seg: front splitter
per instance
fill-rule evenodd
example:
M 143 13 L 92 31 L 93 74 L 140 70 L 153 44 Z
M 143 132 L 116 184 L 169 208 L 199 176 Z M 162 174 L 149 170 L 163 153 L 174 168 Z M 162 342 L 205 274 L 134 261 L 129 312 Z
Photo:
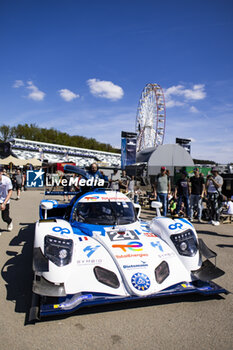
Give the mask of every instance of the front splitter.
M 68 314 L 72 313 L 83 307 L 90 306 L 100 305 L 123 302 L 142 300 L 146 300 L 163 297 L 170 296 L 174 296 L 192 294 L 197 294 L 205 296 L 209 296 L 217 294 L 228 294 L 229 292 L 212 281 L 206 282 L 198 280 L 193 282 L 185 282 L 174 285 L 157 293 L 145 296 L 146 297 L 131 296 L 125 297 L 114 295 L 98 293 L 86 292 L 70 295 L 65 296 L 67 297 L 56 297 L 58 298 L 40 296 L 39 314 L 39 318 L 44 318 L 44 317 Z

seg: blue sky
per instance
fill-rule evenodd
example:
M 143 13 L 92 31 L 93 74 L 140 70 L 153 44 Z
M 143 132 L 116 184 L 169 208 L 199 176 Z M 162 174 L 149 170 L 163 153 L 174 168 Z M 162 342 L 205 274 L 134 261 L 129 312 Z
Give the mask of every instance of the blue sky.
M 69 133 L 89 137 L 120 147 L 120 130 L 135 131 L 135 121 L 139 99 L 142 91 L 147 83 L 158 83 L 165 92 L 167 117 L 165 139 L 164 143 L 174 143 L 176 137 L 192 139 L 192 157 L 213 160 L 220 163 L 233 162 L 233 0 L 169 0 L 165 1 L 149 0 L 65 0 L 0 0 L 0 124 L 16 125 L 20 123 L 35 123 L 41 127 L 52 127 Z

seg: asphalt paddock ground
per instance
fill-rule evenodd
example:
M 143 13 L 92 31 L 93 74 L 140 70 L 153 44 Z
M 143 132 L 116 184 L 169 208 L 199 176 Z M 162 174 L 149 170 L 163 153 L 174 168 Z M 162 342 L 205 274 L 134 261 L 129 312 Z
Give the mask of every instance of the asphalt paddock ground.
M 85 350 L 120 349 L 124 350 L 159 349 L 233 349 L 233 298 L 232 294 L 217 296 L 210 298 L 204 298 L 199 296 L 173 297 L 142 302 L 125 303 L 81 309 L 78 313 L 65 318 L 48 319 L 34 324 L 28 324 L 27 319 L 31 298 L 32 271 L 31 266 L 34 229 L 34 223 L 38 218 L 38 205 L 43 196 L 41 191 L 27 191 L 22 194 L 20 201 L 13 200 L 16 196 L 14 191 L 11 203 L 11 214 L 14 224 L 13 232 L 4 231 L 6 226 L 0 218 L 0 251 L 1 276 L 0 281 L 0 350 L 45 350 L 50 349 Z M 217 252 L 217 266 L 226 271 L 225 275 L 216 280 L 216 283 L 233 292 L 233 224 L 226 224 L 218 226 L 213 226 L 206 224 L 195 224 L 199 235 L 211 249 Z M 150 219 L 152 215 L 148 212 L 144 212 L 143 217 Z

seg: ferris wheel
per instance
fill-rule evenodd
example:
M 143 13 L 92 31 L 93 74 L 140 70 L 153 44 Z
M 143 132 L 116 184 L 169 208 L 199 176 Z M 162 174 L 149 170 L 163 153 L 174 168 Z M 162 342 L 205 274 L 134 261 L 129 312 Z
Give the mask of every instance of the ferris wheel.
M 137 152 L 145 149 L 151 147 L 155 147 L 163 144 L 165 133 L 166 111 L 164 94 L 162 88 L 157 84 L 147 84 L 143 90 L 140 98 L 138 107 L 137 112 L 136 121 L 137 143 Z

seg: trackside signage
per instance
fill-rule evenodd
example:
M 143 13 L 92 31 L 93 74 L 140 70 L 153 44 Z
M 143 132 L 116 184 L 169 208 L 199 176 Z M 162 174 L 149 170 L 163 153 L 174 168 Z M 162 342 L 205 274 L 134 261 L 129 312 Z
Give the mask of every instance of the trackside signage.
M 57 177 L 53 177 L 52 178 L 50 174 L 45 174 L 45 172 L 42 169 L 38 170 L 28 170 L 27 173 L 27 182 L 26 180 L 27 187 L 32 187 L 34 188 L 46 186 L 46 187 L 63 186 L 63 187 L 70 186 L 80 187 L 81 186 L 97 186 L 99 187 L 104 186 L 104 179 L 96 178 L 91 177 L 93 178 L 86 179 L 77 177 L 61 178 Z

